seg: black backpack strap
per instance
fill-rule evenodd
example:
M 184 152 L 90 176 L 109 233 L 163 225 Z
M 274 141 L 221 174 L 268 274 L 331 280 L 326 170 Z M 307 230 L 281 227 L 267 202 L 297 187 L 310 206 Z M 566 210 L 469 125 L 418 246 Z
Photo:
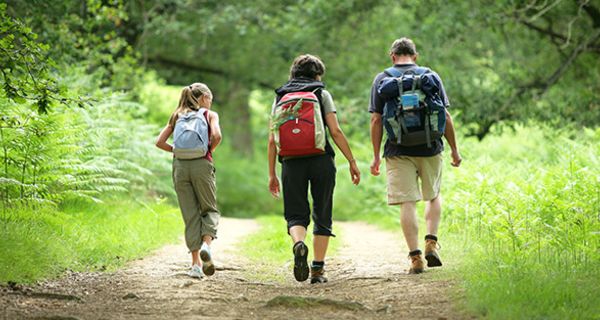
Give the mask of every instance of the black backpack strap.
M 404 121 L 404 117 L 401 112 L 398 112 L 397 118 L 400 125 L 398 129 L 397 138 L 397 144 L 401 144 L 401 139 L 402 135 L 408 133 L 408 130 Z
M 425 122 L 424 128 L 426 137 L 427 145 L 428 149 L 432 147 L 431 135 L 430 122 L 430 111 L 426 111 L 425 114 L 424 122 Z M 419 83 L 421 80 L 421 76 L 431 71 L 429 68 L 423 67 L 416 67 L 414 71 L 419 77 Z M 420 87 L 420 82 L 419 85 Z
M 431 148 L 432 145 L 431 144 L 430 120 L 430 116 L 428 112 L 425 112 L 425 116 L 424 121 L 425 122 L 424 126 L 427 144 L 427 148 Z

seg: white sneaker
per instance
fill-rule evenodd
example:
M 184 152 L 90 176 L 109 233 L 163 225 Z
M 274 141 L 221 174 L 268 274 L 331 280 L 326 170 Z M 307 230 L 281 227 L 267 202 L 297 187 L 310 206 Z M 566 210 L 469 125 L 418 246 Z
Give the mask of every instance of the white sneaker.
M 205 276 L 201 267 L 195 264 L 194 264 L 188 272 L 188 276 L 196 278 L 201 279 Z
M 214 274 L 215 272 L 215 267 L 212 261 L 210 250 L 210 247 L 205 243 L 203 243 L 200 252 L 200 257 L 203 263 L 202 266 L 202 270 L 205 275 L 210 276 Z

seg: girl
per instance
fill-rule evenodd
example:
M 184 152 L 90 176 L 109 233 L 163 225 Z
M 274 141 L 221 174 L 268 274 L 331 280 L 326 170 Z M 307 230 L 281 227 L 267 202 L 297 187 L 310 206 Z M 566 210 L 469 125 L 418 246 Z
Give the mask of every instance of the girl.
M 332 232 L 332 209 L 336 170 L 334 160 L 335 153 L 325 134 L 324 148 L 322 152 L 311 150 L 310 155 L 291 156 L 283 154 L 283 144 L 277 145 L 277 141 L 284 141 L 275 137 L 272 131 L 269 137 L 268 152 L 269 174 L 269 189 L 273 196 L 279 197 L 280 186 L 275 169 L 277 152 L 279 151 L 279 159 L 282 164 L 282 176 L 284 208 L 284 216 L 287 222 L 288 231 L 294 244 L 292 249 L 294 256 L 294 275 L 297 281 L 305 281 L 309 275 L 309 267 L 307 262 L 308 250 L 304 242 L 311 215 L 307 194 L 309 183 L 313 202 L 312 219 L 314 223 L 313 231 L 314 237 L 313 245 L 314 259 L 310 268 L 311 283 L 320 283 L 327 282 L 324 272 L 324 260 L 330 237 L 334 236 Z M 336 115 L 336 109 L 331 94 L 324 88 L 324 84 L 320 81 L 325 71 L 325 66 L 318 57 L 307 54 L 296 58 L 291 67 L 289 81 L 276 90 L 277 97 L 273 106 L 273 114 L 281 113 L 280 106 L 285 104 L 288 97 L 295 95 L 315 95 L 319 104 L 314 110 L 315 114 L 314 123 L 319 123 L 323 118 L 330 135 L 349 163 L 351 181 L 356 185 L 360 182 L 360 173 L 345 136 L 340 127 Z M 303 129 L 295 128 L 291 132 L 300 136 Z M 287 124 L 280 124 L 281 129 L 285 125 L 289 127 L 289 118 L 283 117 Z M 277 116 L 272 123 L 272 129 L 277 120 Z M 291 124 L 299 122 L 297 117 Z M 300 143 L 294 142 L 293 148 Z
M 195 83 L 183 88 L 177 109 L 172 114 L 167 124 L 158 136 L 156 146 L 165 151 L 174 153 L 173 162 L 173 180 L 179 204 L 185 224 L 185 236 L 186 244 L 192 256 L 192 266 L 188 274 L 192 277 L 201 278 L 205 275 L 213 275 L 215 270 L 210 251 L 210 244 L 216 237 L 217 228 L 220 215 L 216 204 L 216 189 L 215 168 L 212 162 L 212 154 L 221 141 L 218 113 L 209 110 L 212 104 L 212 94 L 209 88 L 203 83 Z M 192 143 L 194 138 L 199 143 L 207 140 L 207 146 L 203 151 L 199 152 L 202 148 L 186 149 L 179 146 Z M 167 143 L 168 138 L 175 132 L 174 146 Z M 190 127 L 193 132 L 190 136 Z M 204 134 L 205 140 L 201 139 Z

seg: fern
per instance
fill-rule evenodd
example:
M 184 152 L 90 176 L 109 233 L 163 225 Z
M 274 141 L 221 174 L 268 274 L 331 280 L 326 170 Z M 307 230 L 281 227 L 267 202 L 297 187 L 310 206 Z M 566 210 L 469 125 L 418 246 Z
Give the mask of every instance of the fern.
M 303 103 L 303 99 L 301 97 L 296 103 L 293 107 L 283 108 L 277 107 L 274 114 L 271 118 L 271 131 L 277 131 L 281 125 L 288 121 L 295 119 L 299 117 L 299 111 Z
M 24 205 L 36 206 L 45 203 L 57 204 L 66 198 L 78 198 L 98 202 L 103 195 L 128 192 L 134 195 L 144 194 L 150 189 L 160 190 L 165 193 L 173 193 L 159 178 L 169 176 L 170 167 L 167 158 L 160 158 L 151 142 L 158 128 L 133 117 L 129 112 L 140 107 L 136 103 L 124 101 L 122 96 L 115 95 L 108 97 L 90 109 L 57 108 L 55 112 L 41 115 L 31 111 L 25 106 L 18 106 L 11 102 L 0 98 L 0 107 L 9 113 L 0 120 L 0 154 L 3 174 L 0 180 L 0 189 L 3 206 Z

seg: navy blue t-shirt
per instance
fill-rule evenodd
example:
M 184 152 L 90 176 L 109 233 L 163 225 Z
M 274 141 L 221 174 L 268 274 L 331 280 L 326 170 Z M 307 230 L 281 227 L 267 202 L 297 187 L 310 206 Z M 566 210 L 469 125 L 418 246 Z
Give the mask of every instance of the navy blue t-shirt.
M 435 140 L 431 147 L 427 147 L 427 144 L 408 147 L 395 144 L 390 142 L 386 137 L 384 132 L 384 139 L 386 139 L 383 157 L 404 156 L 420 156 L 425 157 L 437 155 L 443 151 L 443 143 L 441 138 Z M 384 101 L 377 92 L 377 87 L 382 79 L 389 76 L 386 73 L 382 72 L 375 77 L 371 90 L 371 95 L 369 107 L 369 112 L 371 113 L 375 112 L 383 115 Z M 451 107 L 441 79 L 438 74 L 433 71 L 430 71 L 434 74 L 434 78 L 438 81 L 440 90 L 440 96 L 445 108 Z M 416 67 L 416 64 L 397 64 L 393 66 L 403 72 L 410 68 Z

